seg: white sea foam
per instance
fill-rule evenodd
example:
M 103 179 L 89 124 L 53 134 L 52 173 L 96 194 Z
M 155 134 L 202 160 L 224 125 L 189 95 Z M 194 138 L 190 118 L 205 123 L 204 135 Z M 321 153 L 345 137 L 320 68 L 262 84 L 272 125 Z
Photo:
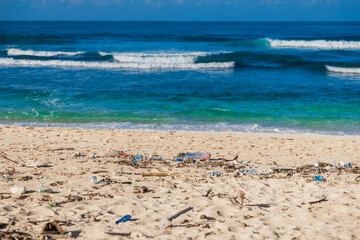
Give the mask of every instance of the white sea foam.
M 354 50 L 359 49 L 360 51 L 360 41 L 337 41 L 315 40 L 310 41 L 302 40 L 279 40 L 266 38 L 266 39 L 270 44 L 271 47 L 276 48 L 304 48 L 323 49 L 346 50 L 350 49 Z
M 136 52 L 113 53 L 109 53 L 99 52 L 99 54 L 103 56 L 106 55 L 112 55 L 115 60 L 119 62 L 126 63 L 150 63 L 169 64 L 167 63 L 179 64 L 194 63 L 199 56 L 212 55 L 208 52 L 184 52 L 180 53 L 180 52 L 176 53 L 172 52 L 146 53 L 142 52 L 134 53 Z
M 360 68 L 348 68 L 338 67 L 330 66 L 326 65 L 327 70 L 333 72 L 341 73 L 352 74 L 360 74 Z
M 73 56 L 85 53 L 80 51 L 76 52 L 72 52 L 56 51 L 40 51 L 28 50 L 24 50 L 13 48 L 9 48 L 11 49 L 7 49 L 7 54 L 10 56 L 17 56 L 22 55 L 31 56 L 50 57 L 62 55 L 65 56 Z
M 9 66 L 38 67 L 66 67 L 83 68 L 106 69 L 118 69 L 141 70 L 164 69 L 223 69 L 230 68 L 234 67 L 235 62 L 217 62 L 205 63 L 183 62 L 142 62 L 94 62 L 78 61 L 56 60 L 30 60 L 7 58 L 0 58 L 0 66 Z

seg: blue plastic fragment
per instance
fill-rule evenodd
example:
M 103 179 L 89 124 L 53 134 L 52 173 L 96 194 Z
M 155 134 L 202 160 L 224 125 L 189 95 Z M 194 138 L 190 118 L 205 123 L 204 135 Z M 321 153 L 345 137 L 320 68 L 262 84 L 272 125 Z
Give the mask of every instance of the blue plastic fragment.
M 117 221 L 116 220 L 116 224 L 126 222 L 131 219 L 132 216 L 130 215 L 126 215 L 124 216 L 120 219 Z
M 135 159 L 138 160 L 140 160 L 144 157 L 141 155 L 136 155 Z
M 347 164 L 348 168 L 352 168 L 352 164 L 350 163 Z
M 209 175 L 212 176 L 219 176 L 222 174 L 219 172 L 209 172 Z
M 178 162 L 183 161 L 181 160 L 183 159 L 179 158 L 175 160 Z
M 323 177 L 319 176 L 315 176 L 315 180 L 318 181 L 324 181 Z
M 244 172 L 249 172 L 249 170 L 244 170 L 241 172 L 246 173 Z

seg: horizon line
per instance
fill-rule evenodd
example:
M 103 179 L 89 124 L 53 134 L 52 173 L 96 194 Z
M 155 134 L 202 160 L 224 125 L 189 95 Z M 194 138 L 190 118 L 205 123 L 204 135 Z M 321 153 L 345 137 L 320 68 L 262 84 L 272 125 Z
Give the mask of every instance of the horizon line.
M 274 23 L 360 23 L 360 20 L 352 21 L 348 21 L 336 20 L 338 21 L 330 20 L 275 20 L 277 21 L 271 20 L 230 20 L 232 21 L 226 20 L 20 20 L 22 19 L 16 20 L 1 20 L 0 18 L 0 22 L 217 22 L 238 23 L 267 23 L 265 22 Z

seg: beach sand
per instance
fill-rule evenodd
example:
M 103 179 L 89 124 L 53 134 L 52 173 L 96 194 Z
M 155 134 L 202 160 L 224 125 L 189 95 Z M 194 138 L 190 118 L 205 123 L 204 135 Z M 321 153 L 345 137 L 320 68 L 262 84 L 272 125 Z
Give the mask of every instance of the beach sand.
M 7 235 L 28 234 L 29 239 L 40 239 L 44 224 L 56 220 L 64 231 L 64 235 L 51 235 L 55 239 L 149 239 L 332 239 L 360 239 L 360 179 L 355 167 L 360 165 L 360 136 L 337 136 L 306 134 L 282 134 L 218 132 L 157 131 L 153 130 L 102 130 L 0 126 L 1 175 L 9 179 L 0 181 L 0 231 L 4 232 L 11 220 L 16 217 Z M 239 160 L 235 162 L 220 161 L 188 163 L 171 161 L 180 152 L 211 152 L 213 158 L 233 159 L 237 155 Z M 321 162 L 333 165 L 334 161 L 353 164 L 353 169 L 331 169 L 314 173 L 313 167 L 308 171 L 282 170 L 278 173 L 264 174 L 273 169 L 293 169 L 309 164 Z M 137 168 L 112 156 L 115 150 L 130 154 L 159 155 L 166 159 L 151 162 L 143 160 L 137 162 Z M 194 208 L 169 222 L 170 226 L 163 228 L 159 222 L 188 207 Z M 27 191 L 19 197 L 10 193 L 9 189 L 14 186 L 25 186 Z M 38 160 L 46 163 L 46 167 L 32 167 L 22 166 L 29 160 Z M 132 215 L 131 220 L 118 224 L 114 223 L 125 215 Z M 169 176 L 143 176 L 144 173 L 163 173 Z M 95 175 L 100 183 L 94 185 L 88 180 Z M 42 185 L 42 189 L 51 188 L 54 193 L 38 192 Z M 256 169 L 257 174 L 242 173 L 252 168 Z M 315 175 L 321 176 L 327 181 L 315 181 Z M 221 176 L 210 176 L 209 172 L 220 172 Z M 239 190 L 245 192 L 245 198 L 241 200 Z M 324 202 L 309 203 L 326 198 Z

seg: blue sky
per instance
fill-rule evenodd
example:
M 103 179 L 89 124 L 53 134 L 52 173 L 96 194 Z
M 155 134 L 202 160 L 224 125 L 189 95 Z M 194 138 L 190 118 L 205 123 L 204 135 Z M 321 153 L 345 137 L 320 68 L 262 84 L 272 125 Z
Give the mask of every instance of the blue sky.
M 103 20 L 160 21 L 167 21 L 171 20 L 176 21 L 360 21 L 360 0 L 0 0 L 0 20 Z

